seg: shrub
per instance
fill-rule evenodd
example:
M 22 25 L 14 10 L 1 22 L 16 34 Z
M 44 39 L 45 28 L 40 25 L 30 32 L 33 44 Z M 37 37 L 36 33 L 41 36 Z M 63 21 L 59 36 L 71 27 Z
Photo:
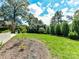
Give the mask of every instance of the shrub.
M 78 39 L 78 33 L 74 31 L 75 32 L 71 32 L 68 34 L 69 38 L 74 39 Z
M 11 31 L 7 28 L 0 28 L 0 33 L 5 32 Z
M 57 35 L 61 35 L 61 31 L 60 24 L 56 24 L 54 30 L 55 34 Z
M 27 31 L 27 26 L 25 25 L 19 25 L 18 27 L 17 25 L 16 32 L 21 33 L 26 33 Z
M 3 33 L 10 32 L 10 30 L 8 29 L 3 31 L 1 32 Z
M 41 33 L 45 33 L 45 29 L 41 27 L 42 28 L 39 28 L 38 32 Z
M 62 24 L 61 28 L 61 32 L 63 36 L 68 36 L 69 31 L 69 27 L 68 23 L 64 21 Z
M 37 25 L 33 24 L 34 25 L 30 25 L 28 28 L 28 31 L 26 32 L 31 33 L 37 33 Z

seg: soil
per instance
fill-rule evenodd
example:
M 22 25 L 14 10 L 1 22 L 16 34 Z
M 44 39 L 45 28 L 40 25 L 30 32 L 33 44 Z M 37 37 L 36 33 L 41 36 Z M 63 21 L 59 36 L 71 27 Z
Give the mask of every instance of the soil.
M 50 59 L 49 52 L 45 45 L 41 42 L 34 40 L 26 39 L 22 39 L 24 40 L 9 40 L 0 50 L 0 59 Z

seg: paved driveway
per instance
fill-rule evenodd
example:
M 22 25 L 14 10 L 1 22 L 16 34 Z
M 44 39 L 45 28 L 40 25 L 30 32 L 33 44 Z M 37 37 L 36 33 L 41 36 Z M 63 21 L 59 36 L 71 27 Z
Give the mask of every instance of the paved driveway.
M 0 33 L 0 42 L 1 42 L 5 43 L 9 40 L 14 36 L 17 34 L 12 34 L 9 32 L 6 33 Z

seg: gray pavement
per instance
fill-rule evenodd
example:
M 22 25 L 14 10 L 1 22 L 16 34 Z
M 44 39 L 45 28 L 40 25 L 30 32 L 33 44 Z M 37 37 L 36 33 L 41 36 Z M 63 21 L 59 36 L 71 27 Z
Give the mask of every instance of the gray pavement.
M 0 33 L 0 42 L 1 42 L 5 43 L 9 40 L 14 36 L 17 34 L 13 34 L 9 32 L 6 33 Z

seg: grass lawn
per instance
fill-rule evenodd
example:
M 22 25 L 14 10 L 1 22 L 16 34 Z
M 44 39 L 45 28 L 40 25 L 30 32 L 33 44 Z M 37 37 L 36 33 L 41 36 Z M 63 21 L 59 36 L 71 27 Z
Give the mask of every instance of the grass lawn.
M 54 36 L 43 34 L 17 34 L 15 38 L 35 38 L 36 40 L 36 38 L 41 41 L 45 43 L 53 57 L 56 59 L 56 58 L 59 59 L 79 59 L 79 41 L 72 40 L 67 38 L 62 37 Z

